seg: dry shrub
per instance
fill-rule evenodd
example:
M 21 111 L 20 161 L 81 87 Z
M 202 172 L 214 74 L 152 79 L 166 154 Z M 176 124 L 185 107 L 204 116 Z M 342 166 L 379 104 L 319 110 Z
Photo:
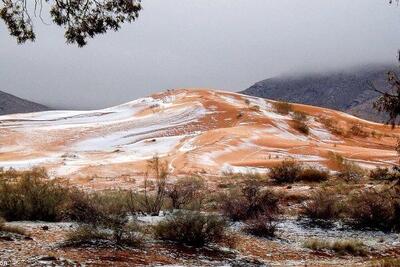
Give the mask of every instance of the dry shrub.
M 400 180 L 400 171 L 399 167 L 394 167 L 390 169 L 388 168 L 384 168 L 378 167 L 370 171 L 369 176 L 371 179 L 379 181 L 393 181 Z
M 331 133 L 341 136 L 345 135 L 345 133 L 343 129 L 337 126 L 337 122 L 336 122 L 331 118 L 323 117 L 319 117 L 319 122 L 323 124 L 327 130 L 328 129 Z
M 389 189 L 378 191 L 372 189 L 368 189 L 351 195 L 347 200 L 345 213 L 348 223 L 358 228 L 362 228 L 382 230 L 384 231 L 399 230 L 400 220 L 400 202 L 398 197 L 398 193 L 391 189 Z
M 362 125 L 360 124 L 354 124 L 349 130 L 348 134 L 355 136 L 361 137 L 365 137 L 364 138 L 369 136 L 369 133 L 364 130 Z
M 360 240 L 338 240 L 330 242 L 323 240 L 315 239 L 311 239 L 304 242 L 304 247 L 317 251 L 323 251 L 325 250 L 334 252 L 340 255 L 344 255 L 348 254 L 356 256 L 364 256 L 368 253 L 366 247 Z
M 321 182 L 326 181 L 328 180 L 330 176 L 328 171 L 322 170 L 315 168 L 310 168 L 312 167 L 303 169 L 296 180 L 298 181 L 309 182 Z
M 205 189 L 205 184 L 204 180 L 200 177 L 186 177 L 179 180 L 174 184 L 168 186 L 166 194 L 170 198 L 172 207 L 174 209 L 180 209 L 184 207 L 187 209 L 200 209 L 204 198 L 203 190 Z
M 275 237 L 277 228 L 276 216 L 266 215 L 261 215 L 247 221 L 246 220 L 246 225 L 244 229 L 246 232 L 252 235 L 260 237 Z
M 292 115 L 293 123 L 293 127 L 298 131 L 306 135 L 308 135 L 310 130 L 308 125 L 307 122 L 308 118 L 306 113 L 302 112 L 295 111 Z
M 357 182 L 361 180 L 364 176 L 365 175 L 365 171 L 361 167 L 354 163 L 346 161 L 342 166 L 337 174 L 337 177 L 342 180 L 346 182 Z
M 272 104 L 276 112 L 283 115 L 288 115 L 293 109 L 291 104 L 286 102 L 272 102 Z
M 132 205 L 131 209 L 136 209 L 136 211 L 145 214 L 158 215 L 161 210 L 165 204 L 165 199 L 167 195 L 167 180 L 169 176 L 168 166 L 168 162 L 162 161 L 159 157 L 155 156 L 152 159 L 147 161 L 147 167 L 146 176 L 144 180 L 144 193 L 140 194 L 136 192 L 129 192 L 130 202 Z
M 302 165 L 297 162 L 298 161 L 290 160 L 285 160 L 276 166 L 271 168 L 269 174 L 269 178 L 278 184 L 291 183 L 295 182 L 297 180 L 303 169 Z
M 341 180 L 345 181 L 346 182 L 357 182 L 361 180 L 365 175 L 366 171 L 358 165 L 350 161 L 349 161 L 339 154 L 331 152 L 328 155 L 338 169 L 338 172 L 336 176 Z
M 258 180 L 247 180 L 244 184 L 241 189 L 231 190 L 228 194 L 224 195 L 221 205 L 222 210 L 223 214 L 229 217 L 230 219 L 235 221 L 252 219 L 256 218 L 261 215 L 270 216 L 274 214 L 278 213 L 279 209 L 278 205 L 279 203 L 279 199 L 273 191 L 269 190 L 262 190 L 262 186 Z
M 185 211 L 178 211 L 163 221 L 154 226 L 154 232 L 156 237 L 162 240 L 174 241 L 183 244 L 199 247 L 222 240 L 226 226 L 226 223 L 224 219 L 216 215 L 207 215 L 199 212 Z
M 50 180 L 47 175 L 45 169 L 39 168 L 35 168 L 31 170 L 19 172 L 14 170 L 6 171 L 0 169 L 0 215 L 8 220 L 31 220 L 54 221 L 59 220 L 60 207 L 68 196 L 68 189 L 58 184 L 56 180 Z
M 338 219 L 340 216 L 341 211 L 340 200 L 337 192 L 332 190 L 324 189 L 317 191 L 312 194 L 309 201 L 304 204 L 302 208 L 301 215 L 306 217 L 310 219 L 315 223 L 324 224 L 328 221 Z

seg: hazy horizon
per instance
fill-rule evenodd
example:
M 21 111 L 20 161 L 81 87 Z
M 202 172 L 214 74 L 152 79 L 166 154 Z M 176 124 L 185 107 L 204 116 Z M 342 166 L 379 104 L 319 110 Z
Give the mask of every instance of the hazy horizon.
M 89 109 L 107 107 L 122 103 L 160 91 L 175 88 L 196 87 L 235 91 L 242 90 L 261 80 L 282 74 L 338 70 L 370 64 L 395 64 L 397 50 L 400 46 L 400 37 L 396 34 L 400 29 L 399 7 L 378 0 L 331 1 L 305 0 L 284 0 L 280 1 L 264 0 L 245 1 L 217 0 L 169 1 L 167 6 L 163 0 L 145 0 L 138 22 L 123 25 L 119 32 L 106 34 L 89 41 L 87 47 L 81 48 L 65 44 L 62 30 L 55 25 L 47 26 L 36 20 L 37 42 L 19 45 L 9 36 L 2 21 L 0 31 L 2 40 L 0 48 L 0 90 L 55 108 L 68 108 Z

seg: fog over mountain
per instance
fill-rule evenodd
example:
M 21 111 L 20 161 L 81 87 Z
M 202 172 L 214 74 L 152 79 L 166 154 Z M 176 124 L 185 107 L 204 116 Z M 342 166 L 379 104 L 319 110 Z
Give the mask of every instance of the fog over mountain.
M 388 1 L 342 0 L 329 1 L 311 0 L 234 0 L 171 1 L 157 0 L 145 0 L 137 23 L 123 25 L 119 32 L 106 34 L 90 41 L 84 49 L 65 44 L 62 29 L 54 25 L 46 25 L 35 19 L 37 41 L 31 44 L 19 45 L 8 34 L 4 24 L 0 21 L 0 82 L 2 90 L 36 102 L 59 108 L 97 108 L 111 106 L 169 88 L 202 87 L 239 91 L 258 81 L 284 73 L 338 69 L 369 63 L 395 63 L 396 55 L 400 42 L 400 9 L 395 5 L 389 5 Z
M 321 73 L 313 73 L 290 75 L 283 75 L 263 80 L 246 89 L 242 93 L 249 95 L 271 99 L 312 105 L 334 109 L 346 112 L 362 118 L 379 122 L 385 122 L 388 118 L 386 114 L 377 112 L 373 107 L 373 103 L 380 97 L 380 94 L 374 91 L 369 84 L 373 83 L 378 88 L 383 91 L 389 90 L 390 86 L 386 79 L 386 74 L 387 70 L 396 69 L 396 65 L 370 65 L 362 67 L 346 69 L 341 71 L 336 71 Z

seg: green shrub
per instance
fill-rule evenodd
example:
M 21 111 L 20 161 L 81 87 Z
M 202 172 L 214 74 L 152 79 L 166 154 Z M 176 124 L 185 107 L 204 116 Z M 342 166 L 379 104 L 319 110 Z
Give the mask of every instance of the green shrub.
M 293 109 L 291 104 L 286 102 L 272 102 L 272 104 L 276 112 L 283 115 L 288 115 Z
M 199 212 L 183 211 L 178 211 L 163 221 L 154 226 L 155 236 L 162 240 L 172 241 L 188 245 L 199 247 L 221 240 L 224 235 L 224 233 L 226 226 L 226 222 L 220 217 L 216 215 L 205 215 Z
M 29 171 L 19 172 L 13 171 L 6 173 L 3 171 L 0 176 L 1 177 L 0 184 L 0 215 L 8 220 L 33 220 L 54 221 L 59 220 L 58 216 L 60 207 L 68 194 L 68 189 L 63 187 L 54 180 L 49 180 L 46 171 L 43 169 L 33 169 Z
M 323 240 L 315 239 L 311 239 L 304 242 L 304 247 L 317 251 L 323 251 L 325 250 L 334 252 L 340 255 L 344 255 L 348 254 L 356 256 L 364 256 L 368 253 L 366 247 L 360 240 L 338 240 L 330 242 Z
M 298 161 L 290 160 L 285 160 L 280 163 L 280 164 L 276 166 L 271 168 L 269 174 L 269 178 L 278 184 L 291 183 L 295 182 L 297 180 L 303 169 L 302 165 L 297 162 Z

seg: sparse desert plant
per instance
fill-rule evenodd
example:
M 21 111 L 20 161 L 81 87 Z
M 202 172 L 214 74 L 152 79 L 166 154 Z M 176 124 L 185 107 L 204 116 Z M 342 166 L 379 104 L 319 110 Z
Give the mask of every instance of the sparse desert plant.
M 336 135 L 342 136 L 346 134 L 345 133 L 343 129 L 339 127 L 335 121 L 331 118 L 325 117 L 319 117 L 318 121 L 324 125 L 326 129 L 327 129 L 332 133 Z
M 278 184 L 291 183 L 295 182 L 297 180 L 303 169 L 302 165 L 297 162 L 298 161 L 292 160 L 285 160 L 276 166 L 271 168 L 269 174 L 269 178 Z
M 226 223 L 224 219 L 217 215 L 207 215 L 199 212 L 187 211 L 178 211 L 163 221 L 154 226 L 154 232 L 156 237 L 162 240 L 172 241 L 192 246 L 199 247 L 221 240 L 223 238 L 226 225 Z
M 278 102 L 272 102 L 272 104 L 276 112 L 283 115 L 288 115 L 293 109 L 291 104 L 290 103 L 277 101 Z
M 336 176 L 341 180 L 345 181 L 346 182 L 357 182 L 359 181 L 365 176 L 366 172 L 365 170 L 355 163 L 348 160 L 339 154 L 332 152 L 328 155 L 338 170 L 338 172 Z
M 311 239 L 304 242 L 304 247 L 317 251 L 325 251 L 323 250 L 330 251 L 334 252 L 340 255 L 344 255 L 348 254 L 356 256 L 364 256 L 368 253 L 366 247 L 360 240 L 338 240 L 329 242 L 324 240 L 316 239 Z
M 293 123 L 293 127 L 298 131 L 306 135 L 308 135 L 310 130 L 308 125 L 307 123 L 308 119 L 307 114 L 303 112 L 295 111 L 292 115 Z
M 298 176 L 297 181 L 310 182 L 321 182 L 326 181 L 328 180 L 330 176 L 328 171 L 323 170 L 315 168 L 309 167 L 303 169 Z
M 16 171 L 2 172 L 0 182 L 0 215 L 9 220 L 32 220 L 55 221 L 59 220 L 59 210 L 62 204 L 68 195 L 68 189 L 58 184 L 56 180 L 49 180 L 47 174 L 44 169 L 35 168 L 28 171 L 18 172 Z
M 334 220 L 339 218 L 341 210 L 341 205 L 339 197 L 337 192 L 332 190 L 323 189 L 315 192 L 311 195 L 310 200 L 306 202 L 303 205 L 301 212 L 301 215 L 308 218 L 312 220 L 312 222 L 320 224 L 324 224 L 329 221 Z
M 255 218 L 246 221 L 246 225 L 244 229 L 246 232 L 252 235 L 260 237 L 275 237 L 277 228 L 277 220 L 275 216 L 260 215 Z
M 370 171 L 369 176 L 371 179 L 379 181 L 393 181 L 400 180 L 400 170 L 397 166 L 390 169 L 388 168 L 384 168 L 378 167 Z
M 202 190 L 206 189 L 205 188 L 205 184 L 204 180 L 200 177 L 186 177 L 179 180 L 174 184 L 167 186 L 166 194 L 170 198 L 172 207 L 174 209 L 179 209 L 183 207 L 193 209 L 198 209 L 201 207 L 202 201 L 204 197 Z
M 270 216 L 279 212 L 279 199 L 273 191 L 269 190 L 262 190 L 261 183 L 257 180 L 250 180 L 245 182 L 241 189 L 232 190 L 223 197 L 221 205 L 223 214 L 229 217 L 230 219 L 235 221 L 253 219 L 261 215 Z
M 109 233 L 99 230 L 98 228 L 91 225 L 81 225 L 76 228 L 76 229 L 71 231 L 66 234 L 66 238 L 63 244 L 64 246 L 69 247 L 78 247 L 97 244 L 95 244 L 99 241 L 108 241 L 111 239 L 111 235 Z
M 361 180 L 364 176 L 365 175 L 365 171 L 360 167 L 354 163 L 350 162 L 346 162 L 341 168 L 337 174 L 337 177 L 340 179 L 345 181 L 346 182 L 357 182 Z
M 348 134 L 355 136 L 362 137 L 368 137 L 369 135 L 369 133 L 365 131 L 362 125 L 360 124 L 355 124 L 350 127 Z
M 393 197 L 397 194 L 390 189 L 386 190 L 378 191 L 371 189 L 356 192 L 347 198 L 346 205 L 345 214 L 349 224 L 355 227 L 360 228 L 375 229 L 387 231 L 395 230 L 399 230 L 400 216 L 400 206 L 399 199 Z
M 130 196 L 133 201 L 139 203 L 138 207 L 140 212 L 154 215 L 158 215 L 164 204 L 165 199 L 167 192 L 166 188 L 167 184 L 167 180 L 169 175 L 168 167 L 168 163 L 166 161 L 162 161 L 158 156 L 154 156 L 150 161 L 149 159 L 147 163 L 147 167 L 146 176 L 144 182 L 144 194 L 138 194 L 130 191 Z M 155 182 L 151 182 L 150 178 L 153 178 Z

